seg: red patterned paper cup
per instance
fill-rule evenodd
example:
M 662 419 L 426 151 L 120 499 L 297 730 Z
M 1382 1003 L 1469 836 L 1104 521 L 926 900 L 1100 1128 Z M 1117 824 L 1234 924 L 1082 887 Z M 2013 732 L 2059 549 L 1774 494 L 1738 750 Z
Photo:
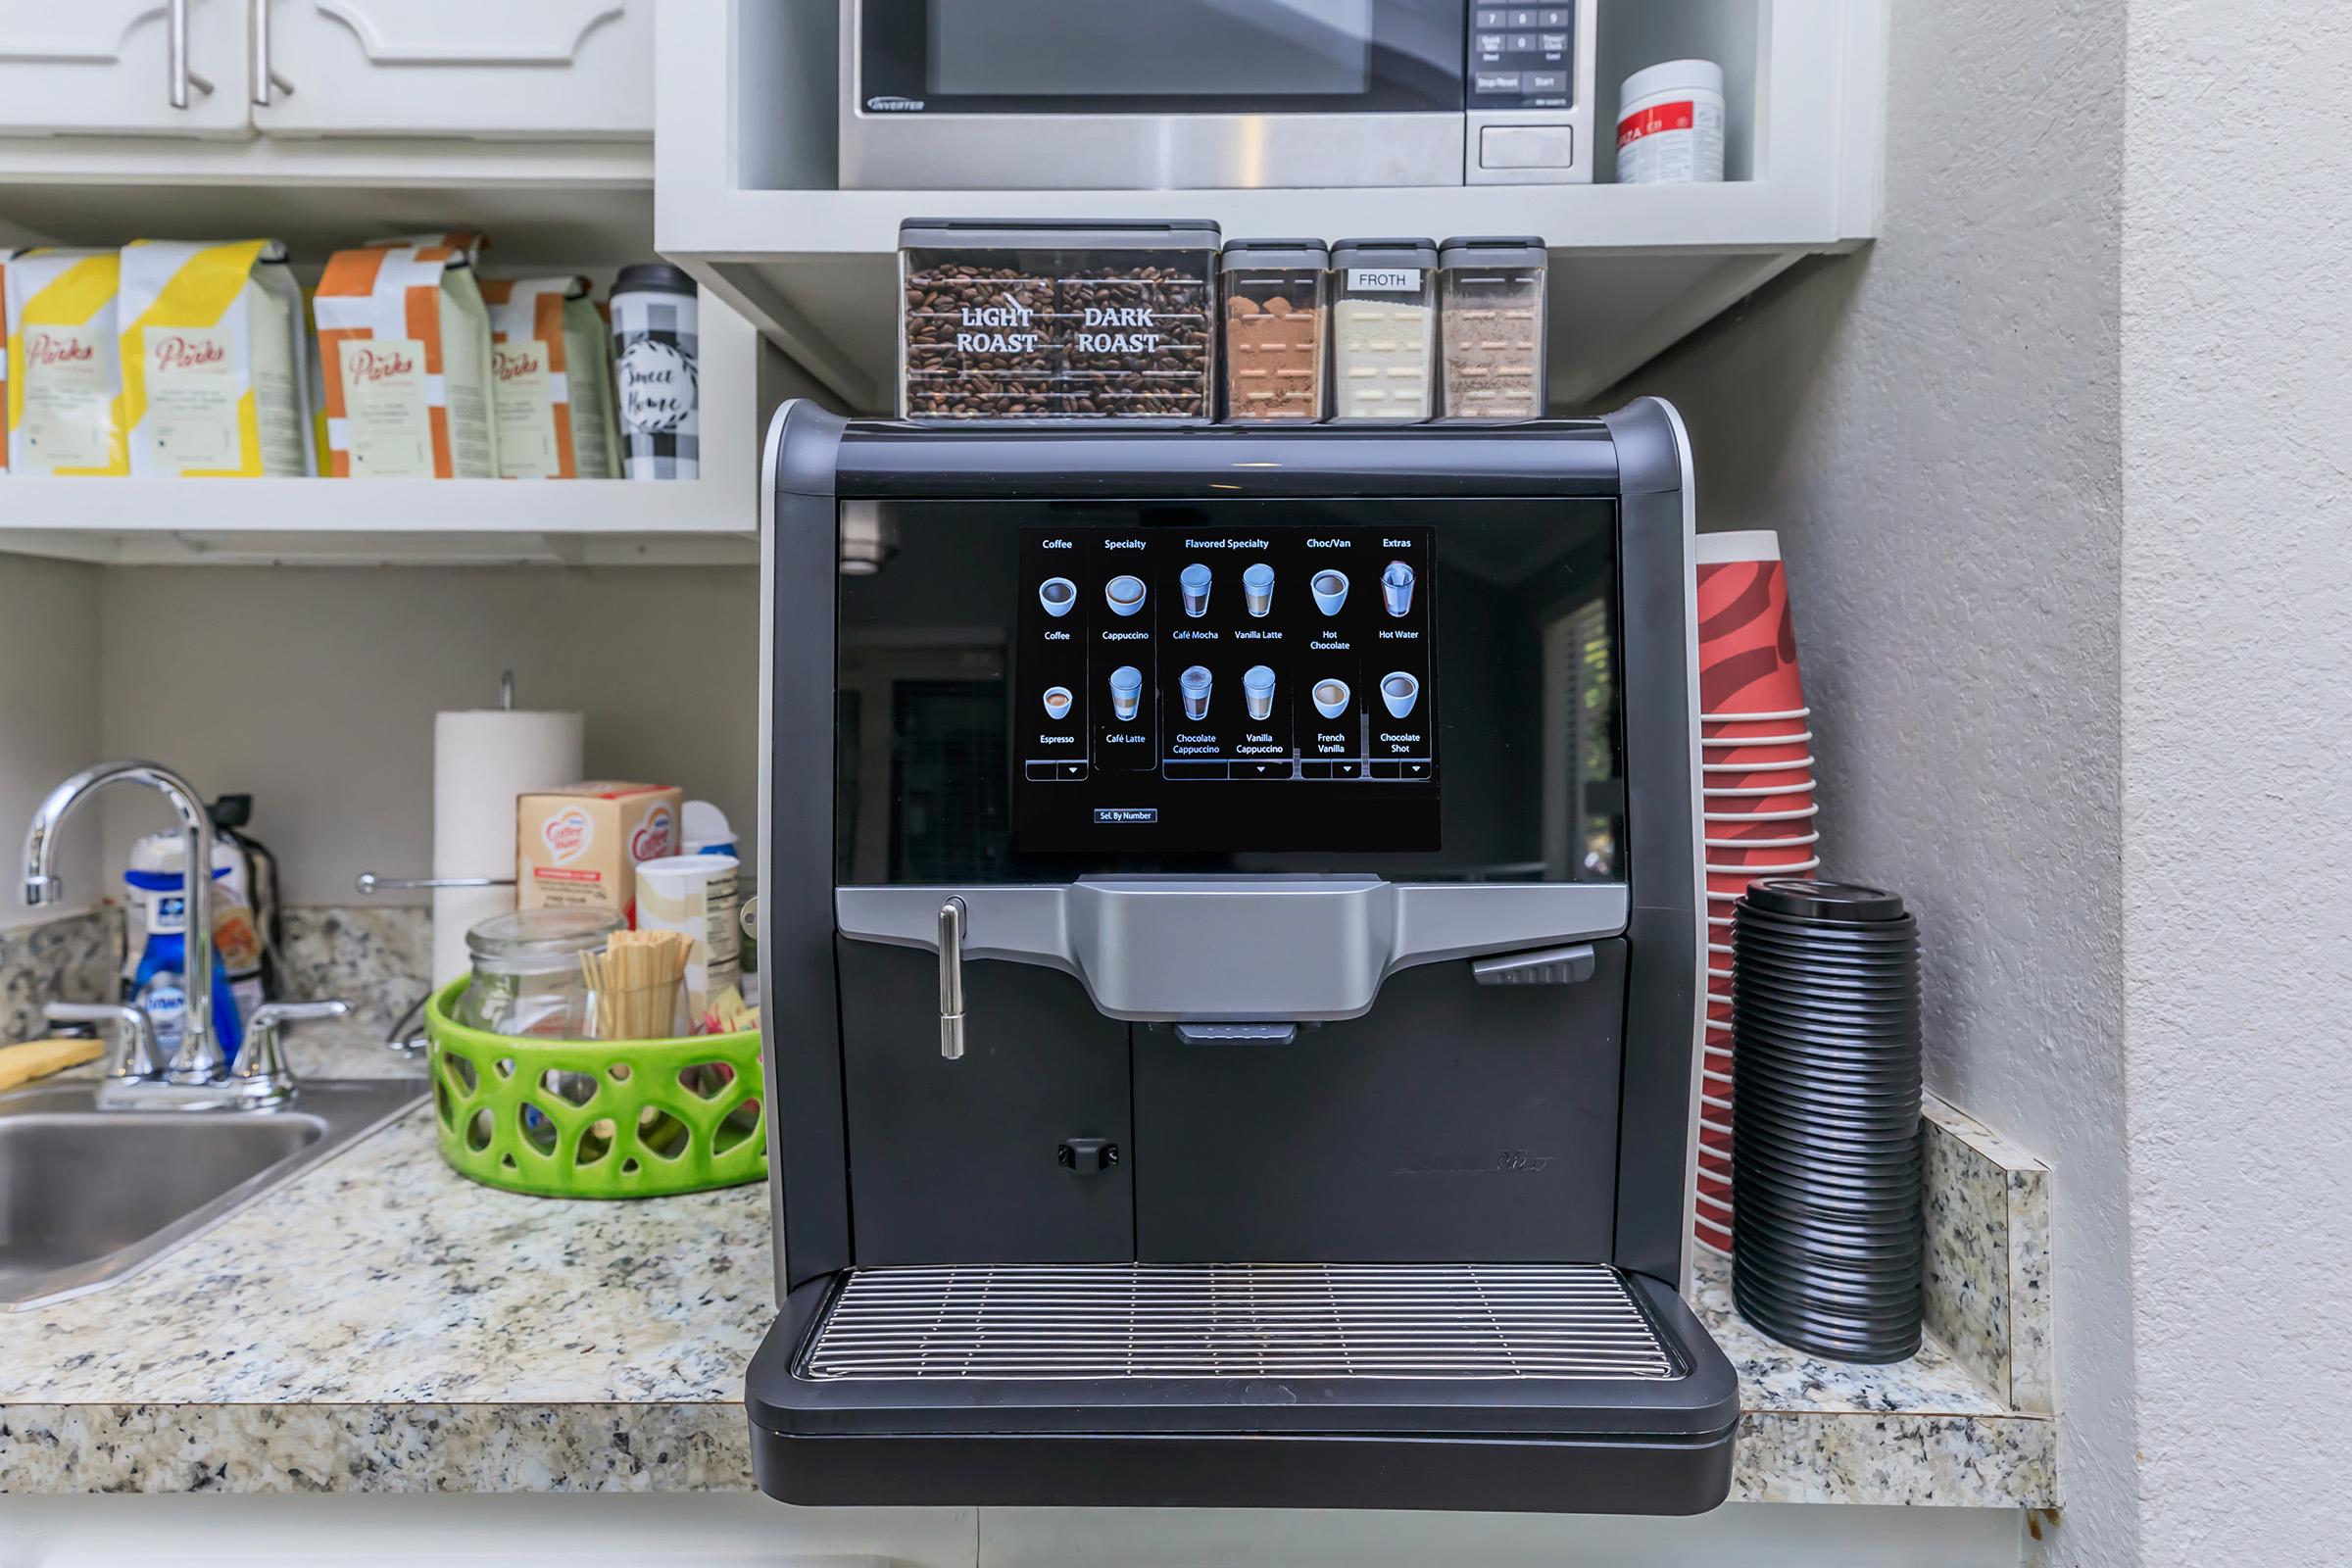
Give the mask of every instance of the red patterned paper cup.
M 1705 715 L 1792 710 L 1805 706 L 1786 581 L 1777 536 L 1769 531 L 1700 535 L 1695 544 L 1701 710 Z

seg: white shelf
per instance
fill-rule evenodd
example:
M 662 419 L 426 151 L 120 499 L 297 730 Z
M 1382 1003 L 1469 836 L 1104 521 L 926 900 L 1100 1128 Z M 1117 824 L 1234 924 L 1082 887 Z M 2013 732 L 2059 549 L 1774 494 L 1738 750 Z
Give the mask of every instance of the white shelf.
M 1883 117 L 1885 0 L 1690 0 L 1681 17 L 1711 35 L 1752 39 L 1751 119 L 1735 128 L 1736 170 L 1753 176 L 1706 186 L 1569 186 L 1102 191 L 884 191 L 763 187 L 751 172 L 743 116 L 759 108 L 760 51 L 741 48 L 755 0 L 697 0 L 665 9 L 662 52 L 657 63 L 656 244 L 751 318 L 786 354 L 856 411 L 886 410 L 894 376 L 897 227 L 908 216 L 1076 219 L 1181 217 L 1214 219 L 1228 237 L 1257 234 L 1534 233 L 1551 248 L 1553 400 L 1563 408 L 1588 400 L 1802 257 L 1854 249 L 1877 231 Z M 826 160 L 821 149 L 765 150 L 759 161 L 811 180 Z M 1602 110 L 1613 107 L 1615 81 L 1602 81 Z
M 193 479 L 0 474 L 0 551 L 122 564 L 728 564 L 757 561 L 760 432 L 759 337 L 747 320 L 706 295 L 701 319 L 701 478 L 679 481 L 307 478 Z

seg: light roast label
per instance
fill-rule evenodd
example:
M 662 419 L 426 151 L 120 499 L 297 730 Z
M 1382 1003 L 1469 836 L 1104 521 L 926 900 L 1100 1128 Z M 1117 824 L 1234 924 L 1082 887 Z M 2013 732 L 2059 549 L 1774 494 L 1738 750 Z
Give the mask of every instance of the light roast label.
M 337 359 L 343 390 L 351 471 L 354 477 L 433 477 L 435 468 L 423 343 L 416 339 L 342 340 Z
M 242 467 L 238 407 L 243 388 L 234 333 L 222 327 L 149 327 L 143 333 L 145 415 L 154 452 L 167 471 L 232 470 Z

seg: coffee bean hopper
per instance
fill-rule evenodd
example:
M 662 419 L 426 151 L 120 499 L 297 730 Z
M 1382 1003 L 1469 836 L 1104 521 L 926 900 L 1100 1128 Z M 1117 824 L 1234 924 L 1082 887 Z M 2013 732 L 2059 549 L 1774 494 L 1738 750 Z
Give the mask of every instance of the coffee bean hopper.
M 1604 419 L 1426 428 L 912 428 L 788 406 L 770 428 L 766 464 L 761 920 L 779 1318 L 749 1373 L 748 1402 L 759 1484 L 793 1503 L 1346 1506 L 1690 1513 L 1726 1497 L 1738 1402 L 1734 1372 L 1685 1304 L 1700 919 L 1690 466 L 1677 416 L 1647 399 Z

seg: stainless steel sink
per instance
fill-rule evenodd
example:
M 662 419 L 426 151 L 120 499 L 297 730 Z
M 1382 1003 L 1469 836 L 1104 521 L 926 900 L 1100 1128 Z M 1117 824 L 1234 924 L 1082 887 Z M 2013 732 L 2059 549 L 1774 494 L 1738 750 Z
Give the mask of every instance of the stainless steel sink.
M 428 1084 L 421 1077 L 368 1080 L 304 1080 L 291 1106 L 274 1112 L 95 1109 L 95 1083 L 45 1084 L 0 1095 L 0 1306 L 24 1309 L 80 1295 L 122 1279 L 364 1137 L 425 1098 Z

